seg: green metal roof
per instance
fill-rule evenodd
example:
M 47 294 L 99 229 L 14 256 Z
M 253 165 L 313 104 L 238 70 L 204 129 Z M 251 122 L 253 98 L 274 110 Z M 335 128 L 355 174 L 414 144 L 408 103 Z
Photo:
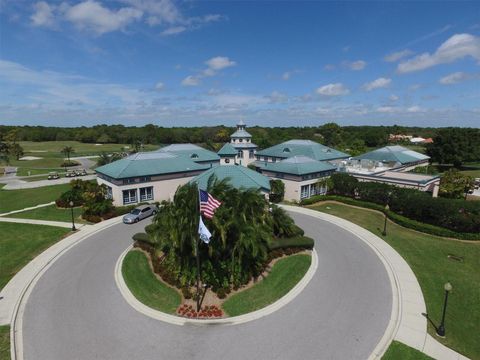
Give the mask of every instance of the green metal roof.
M 310 140 L 291 140 L 273 146 L 263 150 L 258 151 L 255 155 L 262 156 L 285 158 L 296 156 L 305 156 L 320 161 L 347 158 L 350 156 L 345 153 Z
M 277 162 L 273 163 L 269 162 L 267 163 L 263 163 L 257 162 L 256 165 L 260 167 L 261 170 L 290 174 L 297 175 L 302 175 L 336 170 L 336 167 L 328 163 L 329 162 L 320 161 L 304 156 L 294 156 L 287 159 Z
M 243 129 L 237 129 L 231 136 L 231 137 L 236 138 L 250 138 L 253 136 L 245 130 Z
M 380 148 L 352 158 L 352 159 L 357 160 L 369 160 L 383 162 L 397 162 L 403 164 L 429 159 L 428 156 L 401 146 L 395 145 L 397 146 L 388 146 Z
M 155 152 L 166 152 L 171 153 L 196 162 L 200 162 L 219 161 L 220 158 L 215 152 L 208 150 L 196 145 L 187 143 L 188 144 L 174 144 L 161 148 Z
M 97 172 L 116 179 L 121 179 L 135 177 L 148 176 L 195 171 L 210 169 L 210 165 L 206 165 L 198 164 L 190 160 L 174 154 L 161 152 L 149 152 L 145 153 L 138 153 L 108 164 L 99 167 L 94 170 Z
M 215 175 L 218 180 L 228 179 L 228 182 L 234 187 L 240 189 L 240 188 L 247 189 L 259 189 L 268 192 L 270 191 L 270 183 L 267 177 L 253 170 L 242 166 L 230 165 L 225 165 L 223 166 L 218 166 L 210 169 L 192 179 L 191 182 L 196 182 L 201 190 L 206 190 L 210 176 Z
M 237 154 L 237 150 L 229 143 L 225 143 L 223 146 L 217 153 L 220 156 L 236 156 Z

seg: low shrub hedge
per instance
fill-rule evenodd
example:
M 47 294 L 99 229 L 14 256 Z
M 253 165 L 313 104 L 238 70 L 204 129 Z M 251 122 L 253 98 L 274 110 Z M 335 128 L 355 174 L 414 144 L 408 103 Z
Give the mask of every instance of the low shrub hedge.
M 270 251 L 283 248 L 298 248 L 312 250 L 314 245 L 314 241 L 312 238 L 305 236 L 294 236 L 296 237 L 284 238 L 278 238 L 274 240 L 270 245 L 269 243 L 269 247 Z
M 450 237 L 465 240 L 480 240 L 480 233 L 465 233 L 457 232 L 444 228 L 424 223 L 402 216 L 391 210 L 386 212 L 389 219 L 404 227 L 421 232 L 443 237 Z M 336 201 L 350 205 L 376 210 L 385 213 L 385 208 L 381 205 L 373 203 L 335 195 L 318 195 L 302 201 L 300 205 L 311 205 L 318 202 L 327 201 Z

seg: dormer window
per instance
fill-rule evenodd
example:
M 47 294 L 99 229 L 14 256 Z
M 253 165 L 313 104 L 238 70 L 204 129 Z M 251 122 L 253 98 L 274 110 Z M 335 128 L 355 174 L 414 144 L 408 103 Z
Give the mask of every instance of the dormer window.
M 239 139 L 239 142 L 243 142 L 243 139 Z
M 192 153 L 190 157 L 193 159 L 197 159 L 198 157 L 199 156 L 195 153 L 193 153 L 193 155 Z
M 290 153 L 291 150 L 288 148 L 284 148 L 283 151 L 285 153 Z

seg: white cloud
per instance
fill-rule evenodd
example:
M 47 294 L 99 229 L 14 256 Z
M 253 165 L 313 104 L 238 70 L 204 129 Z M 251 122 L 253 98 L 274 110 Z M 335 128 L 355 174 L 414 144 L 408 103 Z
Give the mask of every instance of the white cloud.
M 441 78 L 438 82 L 444 85 L 449 85 L 456 84 L 469 79 L 469 75 L 463 72 L 456 72 Z
M 44 1 L 39 1 L 34 6 L 35 12 L 31 15 L 30 19 L 31 19 L 33 25 L 38 26 L 42 26 L 49 27 L 53 26 L 55 21 L 54 12 L 55 7 L 50 5 Z
M 366 67 L 367 63 L 365 61 L 361 60 L 351 62 L 347 61 L 342 62 L 342 65 L 350 69 L 350 70 L 357 71 L 362 70 Z
M 416 106 L 412 106 L 408 108 L 407 107 L 407 112 L 412 113 L 416 113 L 425 111 L 420 106 L 414 105 Z
M 165 86 L 163 82 L 157 82 L 155 86 L 155 90 L 157 91 L 161 91 L 165 89 Z
M 200 80 L 198 77 L 190 75 L 191 76 L 188 76 L 182 80 L 181 84 L 185 86 L 197 86 L 200 84 Z
M 332 84 L 325 85 L 316 89 L 317 94 L 319 94 L 325 96 L 338 96 L 345 95 L 349 94 L 350 90 L 347 88 L 341 83 L 330 83 Z
M 122 2 L 131 6 L 148 15 L 146 20 L 148 24 L 152 26 L 157 25 L 164 24 L 168 24 L 172 25 L 183 21 L 183 17 L 181 13 L 177 7 L 172 1 L 168 0 L 122 0 Z
M 390 78 L 384 78 L 382 77 L 368 83 L 366 83 L 362 86 L 364 90 L 369 91 L 376 89 L 388 87 L 392 81 Z
M 423 70 L 440 64 L 452 63 L 457 60 L 467 57 L 472 57 L 480 62 L 480 37 L 465 33 L 463 34 L 455 34 L 446 41 L 433 53 L 424 53 L 413 58 L 400 63 L 397 67 L 397 73 L 405 73 Z
M 274 91 L 269 95 L 264 97 L 269 100 L 269 102 L 274 104 L 285 103 L 288 101 L 288 96 L 285 94 L 278 91 Z
M 282 79 L 285 80 L 289 80 L 291 76 L 292 75 L 290 71 L 286 71 L 288 72 L 284 72 L 282 75 Z
M 398 111 L 398 108 L 390 106 L 381 106 L 376 109 L 377 112 L 382 113 L 394 113 Z
M 398 101 L 399 99 L 399 97 L 397 95 L 393 94 L 389 96 L 389 100 L 393 102 Z
M 170 27 L 161 32 L 161 35 L 164 36 L 176 35 L 182 33 L 186 31 L 188 29 L 184 26 L 173 26 L 175 27 Z
M 210 69 L 216 71 L 221 70 L 225 68 L 231 67 L 236 65 L 236 62 L 231 60 L 227 57 L 217 56 L 206 61 L 205 63 L 209 68 Z
M 324 66 L 324 70 L 328 71 L 332 71 L 335 70 L 336 66 L 333 64 L 327 64 Z
M 93 0 L 88 0 L 69 7 L 65 13 L 65 18 L 74 24 L 80 29 L 90 30 L 98 34 L 100 34 L 123 29 L 129 24 L 140 19 L 143 15 L 142 11 L 134 8 L 128 7 L 121 8 L 117 11 L 113 11 L 103 6 L 99 3 Z
M 396 62 L 400 60 L 413 54 L 413 51 L 409 50 L 410 49 L 406 49 L 404 50 L 392 53 L 389 54 L 384 57 L 384 61 L 389 62 Z

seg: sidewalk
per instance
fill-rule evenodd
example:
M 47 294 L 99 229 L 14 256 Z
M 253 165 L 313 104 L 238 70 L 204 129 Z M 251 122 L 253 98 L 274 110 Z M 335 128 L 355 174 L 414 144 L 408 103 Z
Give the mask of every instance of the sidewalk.
M 43 225 L 59 227 L 66 228 L 70 228 L 72 227 L 72 223 L 68 222 L 54 221 L 40 220 L 28 219 L 16 218 L 12 218 L 0 217 L 0 222 L 21 223 L 28 224 Z M 79 229 L 83 227 L 87 225 L 85 224 L 75 224 L 75 228 Z
M 373 359 L 380 359 L 392 341 L 396 340 L 420 351 L 438 360 L 469 360 L 466 357 L 441 344 L 427 333 L 427 319 L 421 314 L 426 312 L 426 307 L 421 289 L 415 275 L 405 260 L 387 243 L 382 239 L 363 228 L 346 220 L 328 214 L 313 210 L 295 206 L 281 205 L 285 210 L 306 214 L 318 219 L 330 222 L 354 234 L 371 247 L 377 254 L 384 264 L 391 281 L 393 295 L 392 312 L 390 322 L 385 334 L 372 355 Z
M 55 180 L 42 180 L 31 182 L 26 182 L 19 179 L 15 181 L 11 181 L 6 184 L 3 188 L 3 190 L 11 190 L 26 189 L 37 188 L 47 186 L 62 184 L 67 184 L 71 181 L 75 179 L 87 180 L 91 180 L 96 179 L 96 175 L 86 175 L 88 176 L 83 176 L 79 178 L 62 178 Z
M 0 217 L 10 215 L 27 211 L 44 207 L 50 206 L 55 204 L 55 202 L 48 202 L 50 203 L 40 204 L 35 206 L 11 211 L 6 213 L 2 213 L 1 212 Z

